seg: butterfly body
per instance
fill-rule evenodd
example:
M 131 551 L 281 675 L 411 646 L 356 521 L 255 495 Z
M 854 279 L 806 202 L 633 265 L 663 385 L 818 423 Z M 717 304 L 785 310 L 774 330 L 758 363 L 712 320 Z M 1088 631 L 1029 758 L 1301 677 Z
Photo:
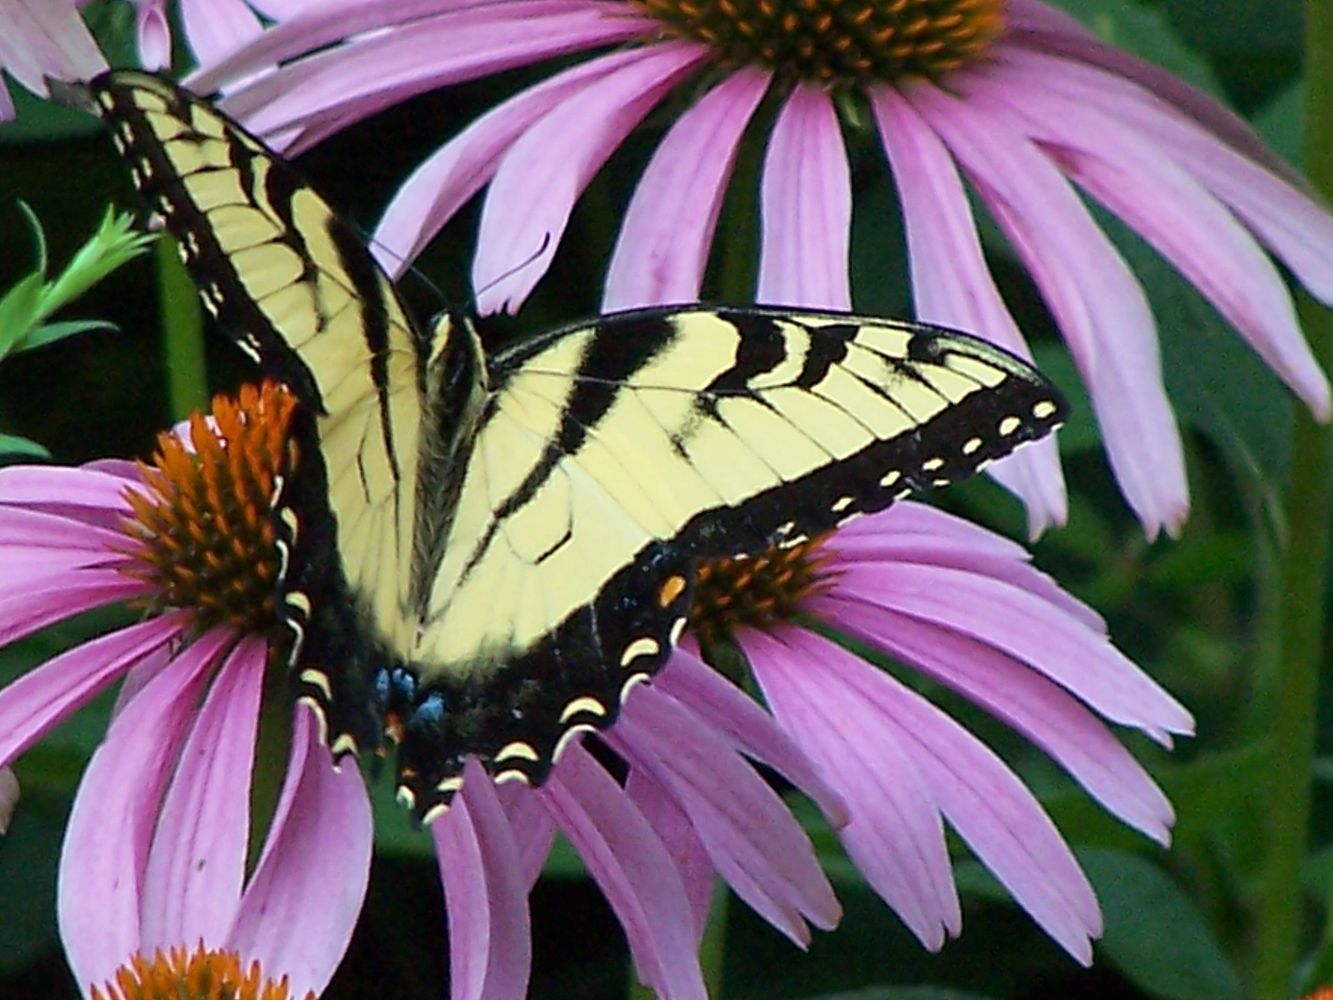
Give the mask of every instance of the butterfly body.
M 1055 389 L 1026 363 L 967 335 L 918 325 L 828 312 L 690 306 L 635 310 L 544 333 L 489 356 L 468 320 L 450 315 L 426 331 L 417 327 L 360 240 L 279 157 L 207 103 L 150 74 L 112 72 L 87 86 L 145 197 L 164 218 L 219 325 L 271 376 L 287 382 L 303 403 L 294 429 L 302 460 L 280 503 L 292 560 L 283 588 L 297 694 L 314 708 L 336 753 L 397 743 L 400 798 L 423 820 L 437 814 L 459 788 L 464 761 L 475 756 L 497 780 L 540 783 L 571 738 L 612 725 L 627 694 L 662 666 L 686 624 L 697 560 L 760 554 L 772 546 L 790 546 L 923 487 L 955 481 L 1056 427 L 1066 410 Z

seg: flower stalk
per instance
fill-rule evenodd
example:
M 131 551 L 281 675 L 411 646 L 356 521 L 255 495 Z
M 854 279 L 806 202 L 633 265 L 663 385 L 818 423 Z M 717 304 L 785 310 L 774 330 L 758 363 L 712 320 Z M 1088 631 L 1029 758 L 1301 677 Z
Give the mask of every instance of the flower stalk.
M 192 413 L 206 411 L 209 402 L 204 353 L 202 309 L 193 283 L 179 257 L 175 242 L 167 237 L 157 241 L 156 252 L 163 327 L 163 345 L 169 410 L 172 422 L 183 420 Z
M 1286 505 L 1288 536 L 1282 563 L 1274 579 L 1279 589 L 1275 603 L 1279 608 L 1278 661 L 1272 721 L 1268 845 L 1257 919 L 1253 993 L 1262 1000 L 1291 996 L 1301 932 L 1303 894 L 1297 888 L 1308 836 L 1311 772 L 1314 754 L 1318 679 L 1323 648 L 1327 558 L 1333 502 L 1333 427 L 1318 423 L 1302 407 L 1296 414 L 1291 475 Z M 1307 86 L 1304 161 L 1306 175 L 1325 199 L 1333 199 L 1333 123 L 1325 113 L 1333 99 L 1333 0 L 1312 0 L 1307 4 L 1305 65 Z M 1325 371 L 1333 364 L 1333 313 L 1306 298 L 1300 302 L 1302 324 L 1315 354 Z

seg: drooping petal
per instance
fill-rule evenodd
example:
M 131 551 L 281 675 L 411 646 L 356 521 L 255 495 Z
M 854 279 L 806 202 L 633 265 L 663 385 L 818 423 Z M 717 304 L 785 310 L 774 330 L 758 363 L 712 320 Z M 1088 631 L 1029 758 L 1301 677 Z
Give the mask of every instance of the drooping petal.
M 1031 361 L 1030 350 L 999 293 L 984 257 L 971 208 L 957 169 L 941 140 L 893 88 L 881 87 L 870 90 L 871 103 L 898 190 L 903 213 L 916 315 L 920 320 L 974 333 Z M 1028 509 L 1030 534 L 1035 537 L 1052 524 L 1063 524 L 1067 516 L 1066 496 L 1054 437 L 1049 437 L 1006 458 L 991 468 L 991 474 L 1023 499 Z
M 800 734 L 802 743 L 852 804 L 852 818 L 838 833 L 849 855 L 875 891 L 884 898 L 926 948 L 936 950 L 961 928 L 961 913 L 949 863 L 939 810 L 910 762 L 879 714 L 841 685 L 831 684 L 825 671 L 809 669 L 813 656 L 823 658 L 823 648 L 795 629 L 776 636 L 748 629 L 740 639 L 748 652 L 754 675 L 774 713 L 790 731 Z
M 807 634 L 802 639 L 803 649 L 819 649 L 816 657 L 824 684 L 842 686 L 848 704 L 864 704 L 876 711 L 880 726 L 889 726 L 897 743 L 919 775 L 920 784 L 961 837 L 1048 934 L 1082 964 L 1091 963 L 1090 939 L 1100 934 L 1102 925 L 1096 900 L 1072 853 L 1031 793 L 998 757 L 963 727 L 893 678 L 819 635 Z
M 57 905 L 61 938 L 74 976 L 82 988 L 104 983 L 139 947 L 142 877 L 157 818 L 158 807 L 208 675 L 234 637 L 225 629 L 212 629 L 182 651 L 172 669 L 161 672 L 117 718 L 91 760 L 80 783 L 62 846 Z
M 724 196 L 743 133 L 771 80 L 771 72 L 746 66 L 729 75 L 678 118 L 661 142 L 636 185 L 609 265 L 602 307 L 603 311 L 697 301 Z
M 549 855 L 555 836 L 556 828 L 540 799 L 529 787 L 518 782 L 508 782 L 498 788 L 499 797 L 508 819 L 511 832 L 516 844 L 517 868 L 528 891 L 535 885 Z
M 1231 208 L 1322 302 L 1333 301 L 1333 214 L 1290 179 L 1245 156 L 1149 92 L 1093 67 L 1023 49 L 1004 53 L 1005 74 L 1057 92 L 1073 100 L 1097 108 L 1154 142 L 1160 153 L 1189 172 Z
M 537 792 L 587 867 L 624 928 L 640 977 L 665 1000 L 707 1000 L 694 943 L 694 919 L 680 876 L 662 844 L 639 811 L 607 772 L 577 743 L 568 747 L 546 785 Z
M 992 647 L 969 637 L 888 610 L 830 594 L 812 603 L 810 610 L 837 628 L 887 650 L 980 705 L 1047 752 L 1113 814 L 1164 845 L 1169 842 L 1174 813 L 1166 797 L 1110 730 L 1082 705 L 1055 684 Z
M 260 860 L 247 887 L 227 946 L 271 969 L 289 975 L 294 997 L 323 991 L 346 950 L 362 906 L 368 880 L 372 843 L 372 823 L 369 800 L 362 777 L 355 765 L 335 768 L 328 749 L 319 742 L 318 727 L 307 707 L 298 704 L 293 718 L 292 749 L 285 780 Z
M 1154 323 L 1141 287 L 1070 185 L 1045 155 L 1021 136 L 998 127 L 976 109 L 930 84 L 922 83 L 904 89 L 912 105 L 941 136 L 968 173 L 980 195 L 1032 275 L 1059 324 L 1090 391 L 1116 478 L 1150 538 L 1164 527 L 1174 534 L 1184 520 L 1188 503 L 1180 438 L 1164 392 Z
M 1129 224 L 1170 261 L 1219 309 L 1265 360 L 1315 411 L 1327 417 L 1330 407 L 1329 384 L 1302 335 L 1289 292 L 1276 268 L 1234 216 L 1183 170 L 1145 144 L 1142 134 L 1081 101 L 1075 102 L 1048 87 L 1033 88 L 998 72 L 968 74 L 960 83 L 965 94 L 994 118 L 1044 144 L 1077 182 Z
M 224 945 L 240 902 L 249 831 L 251 781 L 267 647 L 262 639 L 250 637 L 239 642 L 221 666 L 194 720 L 159 812 L 158 823 L 143 878 L 139 945 L 145 954 L 202 941 L 211 949 Z
M 638 58 L 633 50 L 623 50 L 579 64 L 515 95 L 480 117 L 423 162 L 397 191 L 381 218 L 371 242 L 371 250 L 388 273 L 398 277 L 451 217 L 492 177 L 507 149 L 532 125 L 575 92 Z
M 188 626 L 188 618 L 183 612 L 140 622 L 80 644 L 28 672 L 0 690 L 0 767 L 8 763 L 36 742 L 47 732 L 85 704 L 138 661 L 179 638 Z
M 1304 179 L 1267 146 L 1244 119 L 1218 101 L 1187 83 L 1172 72 L 1100 40 L 1072 16 L 1050 6 L 1042 0 L 1008 0 L 1006 11 L 1007 32 L 988 55 L 1001 56 L 1016 48 L 1062 57 L 1073 63 L 1099 68 L 1120 79 L 1133 82 L 1163 106 L 1189 118 L 1243 155 L 1277 173 L 1296 186 L 1305 185 Z
M 626 794 L 639 810 L 660 839 L 676 866 L 693 913 L 696 940 L 701 940 L 706 928 L 716 880 L 716 872 L 689 816 L 682 810 L 668 790 L 643 767 L 631 765 L 625 783 Z
M 695 44 L 669 41 L 636 50 L 638 58 L 566 98 L 523 134 L 505 154 L 491 184 L 481 216 L 473 276 L 479 312 L 485 313 L 516 310 L 549 266 L 574 203 L 598 169 L 655 104 L 707 57 L 708 49 Z
M 624 704 L 624 722 L 607 737 L 632 763 L 638 761 L 669 791 L 689 817 L 714 866 L 744 901 L 797 945 L 807 946 L 811 937 L 803 916 L 826 930 L 835 925 L 841 912 L 803 830 L 775 792 L 709 728 L 672 697 L 649 686 Z
M 687 635 L 653 683 L 704 719 L 737 750 L 772 768 L 815 801 L 830 824 L 837 828 L 846 822 L 848 812 L 846 803 L 801 749 L 756 702 L 699 659 L 696 642 Z
M 433 824 L 432 831 L 446 899 L 450 952 L 450 995 L 453 1000 L 521 1000 L 526 994 L 531 964 L 531 936 L 527 898 L 529 888 L 522 874 L 516 842 L 492 781 L 474 760 L 469 760 L 464 772 L 465 782 L 448 813 Z
M 798 84 L 785 102 L 770 134 L 761 183 L 761 252 L 756 298 L 761 303 L 847 310 L 851 307 L 849 267 L 851 212 L 851 177 L 837 116 L 829 95 L 812 85 Z
M 1189 712 L 1121 653 L 1100 633 L 1092 632 L 1021 587 L 947 567 L 918 565 L 907 567 L 858 565 L 846 567 L 837 577 L 837 592 L 970 636 L 1003 651 L 1051 679 L 1112 720 L 1141 728 L 1160 741 L 1167 742 L 1171 733 L 1191 733 L 1194 724 Z

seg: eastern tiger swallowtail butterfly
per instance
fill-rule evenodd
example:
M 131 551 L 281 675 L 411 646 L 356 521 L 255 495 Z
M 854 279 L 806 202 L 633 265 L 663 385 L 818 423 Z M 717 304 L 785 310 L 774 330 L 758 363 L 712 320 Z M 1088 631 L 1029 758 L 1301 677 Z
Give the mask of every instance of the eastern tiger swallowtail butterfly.
M 427 331 L 416 325 L 361 240 L 279 156 L 203 100 L 149 74 L 114 70 L 79 91 L 106 121 L 139 189 L 174 235 L 209 311 L 265 373 L 288 384 L 299 398 L 301 462 L 279 502 L 293 557 L 283 585 L 297 695 L 313 707 L 335 754 L 397 742 L 399 797 L 422 820 L 438 815 L 459 787 L 465 758 L 476 756 L 496 779 L 540 783 L 571 737 L 611 725 L 630 689 L 660 668 L 686 623 L 697 559 L 751 555 L 806 539 L 923 487 L 953 482 L 1058 426 L 1066 407 L 1054 387 L 1026 363 L 978 339 L 934 327 L 827 312 L 693 306 L 635 310 L 544 333 L 488 356 L 471 322 L 454 314 Z

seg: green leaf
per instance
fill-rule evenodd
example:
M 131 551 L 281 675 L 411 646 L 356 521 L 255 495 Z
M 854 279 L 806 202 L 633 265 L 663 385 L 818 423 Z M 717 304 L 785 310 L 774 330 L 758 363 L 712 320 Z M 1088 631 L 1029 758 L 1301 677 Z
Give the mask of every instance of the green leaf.
M 32 788 L 19 770 L 24 795 L 15 812 L 8 832 L 0 838 L 0 884 L 5 887 L 4 932 L 0 934 L 0 970 L 8 971 L 24 966 L 56 945 L 55 894 L 56 869 L 69 805 L 67 797 L 45 794 Z
M 101 330 L 115 332 L 119 330 L 115 324 L 104 320 L 71 320 L 44 324 L 31 331 L 20 347 L 20 351 L 31 350 L 77 334 Z
M 19 436 L 0 433 L 0 457 L 24 456 L 47 459 L 51 457 L 50 452 L 39 443 Z
M 1132 983 L 1149 995 L 1166 1000 L 1191 1000 L 1204 996 L 1221 1000 L 1242 995 L 1240 983 L 1215 937 L 1189 896 L 1160 869 L 1140 857 L 1121 852 L 1093 850 L 1079 853 L 1080 860 L 1101 901 L 1107 927 L 1099 949 Z
M 22 344 L 40 318 L 45 276 L 39 271 L 34 271 L 16 282 L 0 300 L 0 358 L 22 348 Z

